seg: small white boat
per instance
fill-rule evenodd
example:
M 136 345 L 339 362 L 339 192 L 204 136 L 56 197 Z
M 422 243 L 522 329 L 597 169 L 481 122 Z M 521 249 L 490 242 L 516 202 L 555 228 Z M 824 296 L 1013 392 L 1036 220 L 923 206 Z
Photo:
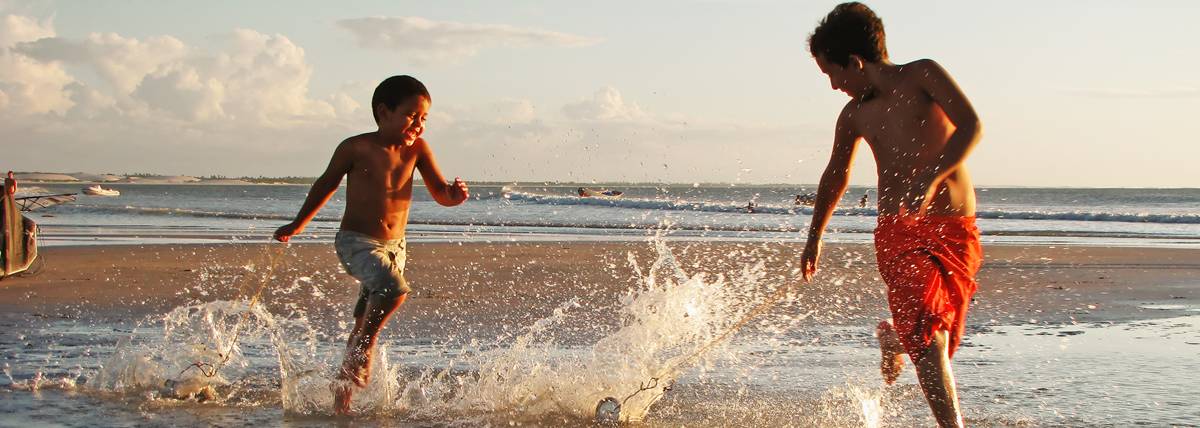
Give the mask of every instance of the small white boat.
M 97 184 L 85 188 L 81 191 L 86 195 L 99 196 L 120 196 L 120 191 L 113 189 L 106 189 Z

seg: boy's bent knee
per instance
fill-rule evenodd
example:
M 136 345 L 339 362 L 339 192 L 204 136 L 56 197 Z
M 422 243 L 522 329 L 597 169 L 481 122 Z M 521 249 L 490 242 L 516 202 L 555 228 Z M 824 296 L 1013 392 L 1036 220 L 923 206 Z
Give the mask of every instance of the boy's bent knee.
M 361 318 L 366 312 L 368 306 L 372 304 L 376 307 L 387 307 L 393 309 L 403 302 L 411 290 L 402 275 L 396 275 L 369 282 L 364 282 L 353 314 L 355 318 Z
M 930 340 L 927 346 L 916 354 L 910 353 L 910 357 L 914 359 L 914 363 L 921 364 L 925 362 L 937 362 L 944 358 L 948 360 L 949 336 L 949 332 L 945 330 L 937 330 L 931 334 Z
M 398 308 L 407 298 L 407 293 L 380 293 L 368 296 L 365 307 L 366 315 L 381 314 L 385 314 L 390 313 Z

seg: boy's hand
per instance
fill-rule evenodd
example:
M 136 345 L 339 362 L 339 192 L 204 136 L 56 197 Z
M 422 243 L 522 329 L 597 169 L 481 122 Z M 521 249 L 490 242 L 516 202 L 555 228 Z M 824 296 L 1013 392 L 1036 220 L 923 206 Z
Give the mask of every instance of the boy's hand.
M 805 282 L 811 282 L 816 272 L 822 246 L 820 239 L 816 239 L 810 238 L 807 242 L 804 250 L 801 256 L 802 274 Z
M 302 233 L 304 229 L 304 225 L 298 225 L 294 222 L 280 227 L 276 230 L 273 236 L 274 239 L 281 242 L 289 242 L 290 237 Z
M 452 198 L 457 202 L 461 203 L 469 198 L 469 189 L 466 182 L 461 179 L 460 177 L 456 177 L 453 184 L 451 188 Z

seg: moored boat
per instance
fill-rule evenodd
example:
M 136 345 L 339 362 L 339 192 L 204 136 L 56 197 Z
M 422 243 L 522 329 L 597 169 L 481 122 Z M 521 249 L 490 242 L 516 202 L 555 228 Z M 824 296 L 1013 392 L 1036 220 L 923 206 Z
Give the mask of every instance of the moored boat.
M 97 184 L 82 189 L 82 192 L 87 195 L 98 196 L 119 196 L 120 192 L 115 189 L 107 189 Z

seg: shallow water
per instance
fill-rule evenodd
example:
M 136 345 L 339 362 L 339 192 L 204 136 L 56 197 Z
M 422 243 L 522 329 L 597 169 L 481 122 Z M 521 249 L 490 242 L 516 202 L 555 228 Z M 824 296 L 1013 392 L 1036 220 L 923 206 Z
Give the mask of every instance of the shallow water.
M 586 301 L 569 300 L 501 335 L 484 328 L 443 336 L 384 337 L 369 386 L 356 395 L 354 425 L 476 426 L 516 424 L 538 426 L 589 424 L 596 404 L 605 396 L 625 400 L 621 419 L 651 426 L 925 426 L 933 424 L 910 369 L 895 387 L 882 387 L 877 370 L 878 354 L 869 324 L 848 326 L 814 308 L 800 307 L 754 263 L 724 276 L 692 274 L 676 263 L 667 243 L 656 241 L 657 257 L 610 267 L 616 274 L 636 276 L 639 286 L 620 299 L 618 314 L 611 321 L 594 319 Z M 143 319 L 78 319 L 4 314 L 0 321 L 0 347 L 6 376 L 0 376 L 0 424 L 13 427 L 32 424 L 91 425 L 101 417 L 105 425 L 214 425 L 323 426 L 348 420 L 331 418 L 330 374 L 340 359 L 343 326 L 322 325 L 297 306 L 274 314 L 248 301 L 202 301 Z M 1200 367 L 1200 317 L 1187 304 L 1150 302 L 1141 305 L 1163 317 L 1122 323 L 1068 324 L 974 322 L 955 361 L 967 423 L 978 426 L 1064 426 L 1193 425 L 1200 421 L 1200 394 L 1190 380 Z M 246 265 L 241 276 L 222 278 L 214 271 L 199 271 L 197 282 L 209 287 L 246 286 L 237 279 L 272 275 L 261 266 Z M 759 305 L 772 309 L 726 339 L 722 338 Z M 302 279 L 278 294 L 320 292 Z M 212 386 L 211 399 L 201 402 L 191 395 L 203 396 L 205 386 Z
M 793 196 L 813 190 L 802 186 L 705 184 L 685 185 L 615 185 L 626 193 L 619 199 L 579 198 L 574 185 L 518 183 L 507 185 L 475 185 L 471 202 L 448 210 L 432 201 L 426 191 L 414 191 L 409 235 L 417 240 L 558 239 L 646 239 L 664 220 L 676 224 L 674 235 L 689 238 L 799 240 L 811 219 L 811 208 L 794 206 Z M 274 229 L 293 218 L 309 189 L 305 186 L 253 185 L 155 185 L 113 184 L 123 193 L 118 197 L 81 196 L 77 201 L 34 212 L 30 216 L 44 226 L 43 244 L 74 245 L 93 243 L 215 242 L 235 240 L 265 240 Z M 977 191 L 979 224 L 988 242 L 1158 246 L 1198 248 L 1200 240 L 1200 189 L 1152 189 L 982 188 Z M 859 208 L 857 199 L 864 193 L 877 196 L 871 187 L 853 187 L 846 193 L 830 223 L 828 239 L 841 242 L 869 242 L 876 220 L 874 207 Z M 330 239 L 345 206 L 340 193 L 335 195 L 308 229 L 310 239 Z M 79 192 L 79 184 L 37 184 L 41 193 Z M 758 206 L 754 213 L 747 212 L 746 206 L 752 199 Z
M 955 360 L 967 422 L 977 426 L 1188 426 L 1200 422 L 1199 394 L 1190 380 L 1200 365 L 1200 316 L 1119 324 L 1040 327 L 1002 326 L 972 336 Z M 931 424 L 912 372 L 906 372 L 896 387 L 884 388 L 879 382 L 875 364 L 878 357 L 868 333 L 825 329 L 825 334 L 842 340 L 780 346 L 760 339 L 735 340 L 728 352 L 740 358 L 713 361 L 703 369 L 693 368 L 678 378 L 672 389 L 646 415 L 644 423 L 653 426 L 793 425 L 804 426 L 906 426 Z M 27 345 L 10 343 L 7 336 L 3 345 L 13 379 L 0 390 L 0 406 L 6 426 L 22 425 L 21 421 L 85 426 L 97 412 L 113 425 L 169 424 L 256 424 L 298 426 L 320 426 L 333 421 L 322 412 L 285 411 L 280 399 L 278 366 L 265 357 L 248 366 L 262 378 L 242 380 L 242 391 L 221 390 L 229 397 L 209 403 L 159 398 L 152 392 L 113 391 L 70 383 L 112 354 L 113 334 L 101 339 L 75 340 L 80 330 L 66 322 L 40 329 L 37 337 L 25 337 Z M 396 397 L 393 410 L 357 416 L 354 424 L 385 425 L 399 421 L 420 425 L 474 425 L 478 423 L 549 425 L 586 423 L 588 419 L 572 412 L 525 412 L 519 405 L 504 411 L 424 412 L 405 407 L 413 397 Z M 387 349 L 397 383 L 420 381 L 426 371 L 443 367 L 447 360 L 457 358 L 431 346 L 392 346 Z M 460 373 L 472 377 L 482 370 L 464 364 Z M 561 349 L 562 354 L 580 354 L 583 350 Z M 58 344 L 32 345 L 45 338 Z

